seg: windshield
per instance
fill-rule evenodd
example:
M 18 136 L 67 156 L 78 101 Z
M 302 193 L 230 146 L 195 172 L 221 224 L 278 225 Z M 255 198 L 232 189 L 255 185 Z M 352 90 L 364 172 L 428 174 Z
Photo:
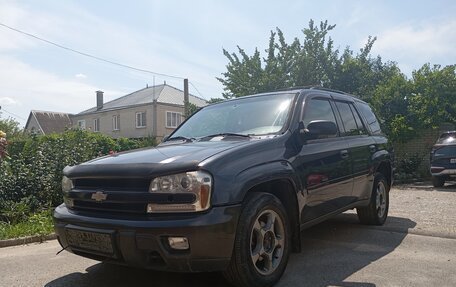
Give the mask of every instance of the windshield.
M 247 98 L 243 98 L 236 100 L 205 107 L 190 118 L 177 130 L 172 134 L 170 138 L 182 137 L 189 138 L 198 138 L 210 135 L 230 133 L 234 134 L 251 135 L 259 135 L 272 134 L 280 132 L 286 123 L 290 112 L 290 108 L 294 100 L 295 94 L 274 94 Z
M 455 142 L 456 144 L 456 132 L 449 132 L 441 135 L 437 141 L 437 144 L 445 144 Z

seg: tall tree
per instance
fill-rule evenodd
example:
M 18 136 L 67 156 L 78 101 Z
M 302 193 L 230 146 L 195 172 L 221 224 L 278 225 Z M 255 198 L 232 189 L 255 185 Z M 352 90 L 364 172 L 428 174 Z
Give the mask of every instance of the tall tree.
M 312 85 L 343 90 L 367 99 L 371 97 L 376 85 L 396 74 L 398 69 L 395 63 L 391 62 L 384 63 L 380 57 L 371 57 L 371 49 L 377 38 L 369 37 L 365 46 L 356 55 L 348 46 L 341 55 L 339 49 L 334 48 L 334 43 L 329 34 L 336 26 L 324 21 L 317 25 L 310 19 L 308 27 L 302 30 L 304 38 L 300 40 L 296 37 L 291 43 L 287 43 L 282 31 L 278 28 L 270 32 L 268 48 L 265 50 L 266 56 L 262 58 L 257 48 L 250 57 L 242 48 L 238 47 L 238 53 L 231 53 L 223 49 L 223 51 L 228 60 L 227 69 L 218 80 L 224 85 L 223 97 L 228 98 L 237 97 L 260 92 L 271 91 L 287 87 Z

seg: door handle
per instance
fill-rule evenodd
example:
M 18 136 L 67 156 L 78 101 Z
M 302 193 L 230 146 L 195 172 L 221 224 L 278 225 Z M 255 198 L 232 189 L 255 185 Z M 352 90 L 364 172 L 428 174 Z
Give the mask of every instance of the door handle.
M 371 145 L 370 144 L 369 149 L 371 153 L 375 153 L 377 151 L 377 147 L 375 145 Z
M 347 159 L 349 156 L 348 150 L 342 150 L 340 153 L 340 155 L 342 159 Z

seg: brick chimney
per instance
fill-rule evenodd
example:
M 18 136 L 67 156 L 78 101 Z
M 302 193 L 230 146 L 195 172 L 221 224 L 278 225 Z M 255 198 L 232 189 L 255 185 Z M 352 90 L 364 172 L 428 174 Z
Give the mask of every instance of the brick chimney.
M 96 96 L 97 110 L 99 110 L 103 108 L 103 91 L 96 91 Z

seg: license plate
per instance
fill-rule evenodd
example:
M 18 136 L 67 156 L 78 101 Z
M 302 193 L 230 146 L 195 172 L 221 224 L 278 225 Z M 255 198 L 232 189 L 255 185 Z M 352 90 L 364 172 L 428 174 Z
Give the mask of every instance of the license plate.
M 456 164 L 456 158 L 452 158 L 454 159 L 450 159 L 450 163 L 454 164 L 455 162 Z
M 113 251 L 112 240 L 111 234 L 94 232 L 72 229 L 66 229 L 66 234 L 68 245 L 78 248 L 100 252 L 106 254 L 113 255 Z

